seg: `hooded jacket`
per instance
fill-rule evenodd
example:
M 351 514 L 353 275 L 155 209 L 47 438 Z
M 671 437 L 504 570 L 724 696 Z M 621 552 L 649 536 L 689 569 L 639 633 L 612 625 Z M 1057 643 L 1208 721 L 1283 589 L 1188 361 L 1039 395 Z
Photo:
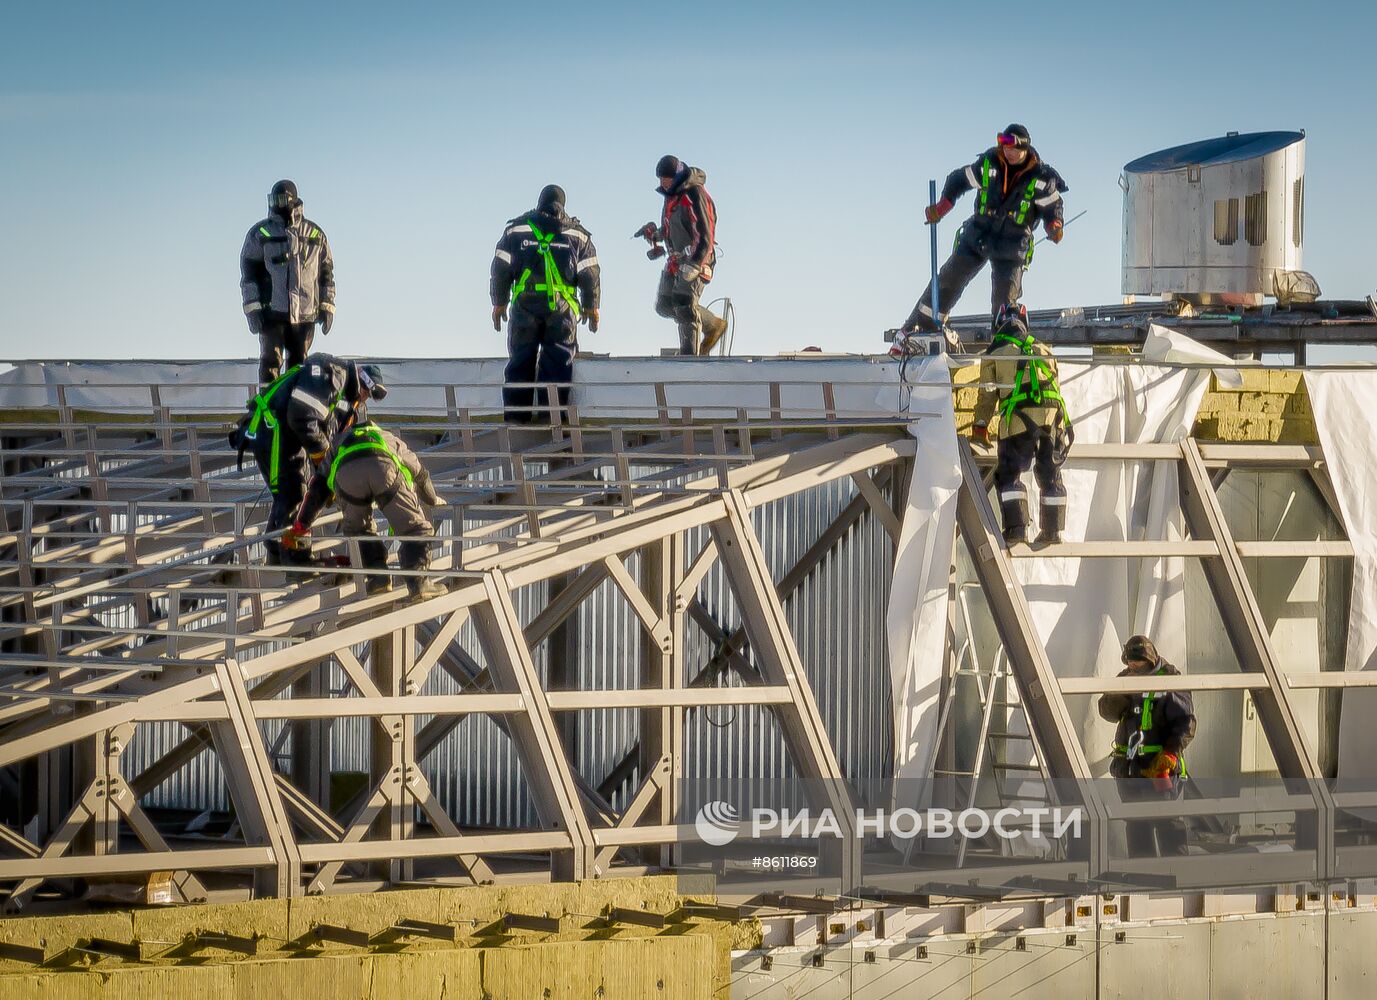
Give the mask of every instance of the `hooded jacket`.
M 1028 147 L 1029 155 L 1022 165 L 1012 166 L 1007 163 L 997 146 L 989 149 L 970 164 L 953 171 L 948 177 L 942 191 L 942 197 L 954 202 L 968 191 L 976 191 L 975 211 L 967 224 L 1001 237 L 1027 237 L 1037 225 L 1063 221 L 1063 195 L 1068 189 L 1060 174 L 1041 159 L 1035 148 Z
M 241 290 L 245 315 L 265 309 L 292 324 L 316 322 L 321 312 L 333 312 L 335 296 L 332 255 L 324 232 L 312 221 L 305 218 L 299 203 L 292 211 L 289 223 L 275 213 L 259 221 L 248 231 L 241 252 Z
M 552 312 L 563 313 L 571 310 L 571 304 L 554 290 L 536 286 L 546 285 L 545 264 L 533 226 L 549 239 L 549 252 L 562 282 L 577 293 L 578 312 L 598 309 L 600 300 L 600 272 L 596 249 L 589 233 L 576 218 L 568 216 L 560 206 L 548 210 L 536 209 L 508 221 L 495 250 L 490 273 L 490 296 L 493 307 L 505 305 L 509 300 L 533 313 Z
M 1124 756 L 1123 748 L 1129 746 L 1132 738 L 1142 725 L 1144 702 L 1151 696 L 1151 724 L 1142 733 L 1143 750 L 1133 760 L 1135 772 L 1145 769 L 1157 752 L 1156 748 L 1180 756 L 1194 738 L 1196 727 L 1192 695 L 1187 691 L 1127 694 L 1123 693 L 1107 693 L 1100 696 L 1097 706 L 1100 716 L 1107 721 L 1117 723 L 1115 738 L 1115 756 Z M 1180 676 L 1180 671 L 1173 665 L 1159 657 L 1152 674 Z M 1126 666 L 1117 676 L 1128 676 L 1131 672 Z
M 668 190 L 656 189 L 664 198 L 660 235 L 672 253 L 678 255 L 680 259 L 698 266 L 711 268 L 715 262 L 715 236 L 716 218 L 715 205 L 705 188 L 706 174 L 703 170 L 685 165 L 678 172 Z
M 355 364 L 323 353 L 309 355 L 301 366 L 285 374 L 267 390 L 272 394 L 265 407 L 278 427 L 286 427 L 310 454 L 324 453 L 329 449 L 332 439 L 348 422 L 355 402 L 363 397 L 364 391 L 359 382 Z M 366 419 L 366 412 L 361 409 L 360 419 Z

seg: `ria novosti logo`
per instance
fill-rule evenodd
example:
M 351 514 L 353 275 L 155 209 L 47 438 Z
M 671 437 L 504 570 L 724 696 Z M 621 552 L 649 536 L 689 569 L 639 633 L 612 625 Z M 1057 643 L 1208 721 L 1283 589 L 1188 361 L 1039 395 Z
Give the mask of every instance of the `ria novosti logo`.
M 741 821 L 735 808 L 727 802 L 715 800 L 704 805 L 696 815 L 695 826 L 698 838 L 709 845 L 719 847 L 729 844 L 736 838 L 740 830 Z

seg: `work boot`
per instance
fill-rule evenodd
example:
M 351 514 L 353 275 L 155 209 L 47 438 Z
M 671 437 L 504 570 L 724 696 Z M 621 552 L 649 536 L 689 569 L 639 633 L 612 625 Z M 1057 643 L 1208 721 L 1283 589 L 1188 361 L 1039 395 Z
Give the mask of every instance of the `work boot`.
M 380 541 L 360 541 L 359 546 L 362 568 L 369 570 L 385 570 L 387 566 L 387 544 Z M 364 577 L 364 588 L 367 594 L 374 595 L 389 591 L 392 586 L 392 579 L 390 575 L 379 573 L 370 573 Z
M 399 549 L 399 564 L 403 570 L 424 571 L 429 570 L 430 560 L 429 541 L 409 541 L 403 541 Z M 405 583 L 412 598 L 424 600 L 440 596 L 448 592 L 446 587 L 439 582 L 424 576 L 408 576 Z
M 1003 525 L 1003 537 L 1008 547 L 1026 542 L 1026 531 L 1028 520 L 1028 509 L 1026 495 L 1016 490 L 1009 490 L 1001 495 L 1001 521 Z
M 713 350 L 726 332 L 729 324 L 725 317 L 720 317 L 704 308 L 703 313 L 703 332 L 702 341 L 698 352 L 700 356 L 707 356 L 712 354 Z
M 1061 540 L 1061 533 L 1065 524 L 1065 497 L 1044 498 L 1040 506 L 1040 530 L 1034 544 L 1039 547 L 1048 545 L 1059 544 Z

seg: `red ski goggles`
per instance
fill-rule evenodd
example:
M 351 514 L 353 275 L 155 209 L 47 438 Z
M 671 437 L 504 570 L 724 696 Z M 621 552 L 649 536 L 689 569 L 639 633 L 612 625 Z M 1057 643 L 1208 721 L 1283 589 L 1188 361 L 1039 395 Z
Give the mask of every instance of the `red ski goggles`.
M 1009 133 L 1002 132 L 997 134 L 997 141 L 999 145 L 1011 147 L 1027 147 L 1029 140 L 1025 137 Z

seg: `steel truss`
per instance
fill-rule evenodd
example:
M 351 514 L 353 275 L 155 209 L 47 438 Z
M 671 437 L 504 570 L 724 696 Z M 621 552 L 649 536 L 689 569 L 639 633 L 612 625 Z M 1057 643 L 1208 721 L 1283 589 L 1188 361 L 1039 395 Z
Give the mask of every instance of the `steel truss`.
M 58 419 L 8 423 L 4 434 L 0 552 L 0 777 L 39 802 L 29 827 L 0 826 L 0 876 L 11 908 L 23 906 L 41 886 L 78 878 L 171 871 L 183 899 L 244 892 L 226 874 L 250 876 L 254 894 L 283 896 L 410 882 L 420 874 L 476 883 L 510 879 L 599 877 L 672 865 L 691 828 L 679 825 L 686 711 L 724 705 L 767 705 L 815 802 L 850 820 L 853 805 L 783 606 L 858 520 L 871 517 L 897 542 L 914 443 L 907 415 L 838 412 L 833 384 L 821 383 L 816 413 L 803 419 L 775 405 L 707 419 L 662 402 L 656 414 L 629 421 L 564 410 L 549 428 L 510 430 L 457 407 L 392 422 L 417 446 L 446 502 L 433 572 L 450 584 L 445 596 L 410 604 L 397 592 L 366 596 L 360 575 L 308 580 L 256 565 L 258 480 L 237 468 L 221 436 L 223 420 L 154 405 L 151 422 L 59 409 Z M 1281 673 L 1240 560 L 1246 557 L 1352 555 L 1347 543 L 1234 542 L 1218 506 L 1211 471 L 1237 467 L 1304 468 L 1326 487 L 1317 448 L 1196 444 L 1078 447 L 1078 460 L 1179 462 L 1188 542 L 1067 544 L 1040 551 L 1003 547 L 978 456 L 963 448 L 958 518 L 1050 777 L 1081 789 L 1097 835 L 1089 858 L 1075 860 L 1082 877 L 1106 871 L 1105 822 L 1154 815 L 1161 807 L 1107 801 L 1097 793 L 1064 698 L 1144 686 L 1131 680 L 1060 680 L 1035 634 L 1013 559 L 1061 556 L 1135 558 L 1183 555 L 1201 558 L 1243 673 L 1151 680 L 1152 689 L 1251 690 L 1289 791 L 1272 805 L 1309 816 L 1314 877 L 1351 877 L 1372 860 L 1334 847 L 1334 812 L 1366 801 L 1332 793 L 1298 727 L 1289 691 L 1374 683 L 1363 675 Z M 443 809 L 420 764 L 466 716 L 488 716 L 514 744 L 540 822 L 531 829 L 462 830 Z M 537 670 L 535 651 L 554 641 L 587 597 L 610 580 L 641 627 L 641 686 L 616 690 L 573 687 L 571 670 Z M 139 802 L 201 753 L 219 758 L 241 835 L 233 842 L 188 839 L 159 828 Z M 753 509 L 845 478 L 856 495 L 779 581 L 772 577 L 750 518 Z M 573 713 L 612 706 L 638 712 L 640 743 L 610 775 L 581 774 L 573 765 L 561 729 Z M 345 716 L 371 720 L 368 787 L 340 809 L 329 807 L 329 723 Z M 138 723 L 179 722 L 186 738 L 136 774 L 124 774 L 120 756 Z M 684 643 L 690 626 L 707 632 L 732 676 L 730 686 L 709 686 L 690 674 Z M 698 598 L 700 584 L 716 566 L 740 610 L 740 627 L 721 627 Z M 549 602 L 523 623 L 513 594 L 549 583 Z M 281 722 L 292 732 L 290 761 L 278 767 L 264 727 Z M 1258 812 L 1257 799 L 1192 801 L 1187 809 Z M 854 850 L 839 857 L 846 885 L 863 884 L 863 860 Z M 459 694 L 421 694 L 437 670 L 460 681 Z M 328 664 L 348 678 L 347 692 L 327 692 L 321 679 Z M 608 789 L 635 780 L 618 810 Z M 479 648 L 469 650 L 457 637 L 472 622 Z M 1218 857 L 1201 879 L 1223 878 Z

